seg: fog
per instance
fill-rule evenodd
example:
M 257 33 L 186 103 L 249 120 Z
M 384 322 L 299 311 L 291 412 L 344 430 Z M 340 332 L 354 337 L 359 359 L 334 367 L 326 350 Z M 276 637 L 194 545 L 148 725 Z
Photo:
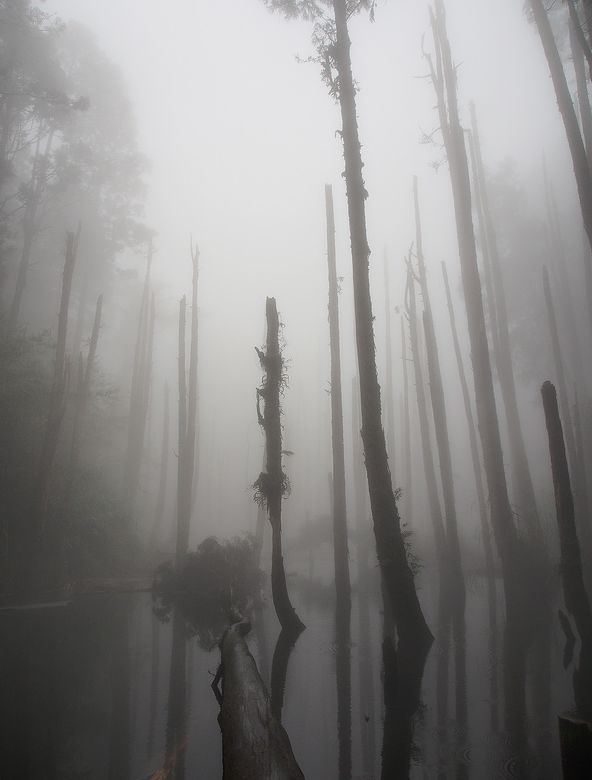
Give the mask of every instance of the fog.
M 68 601 L 70 594 L 141 591 L 113 610 L 103 606 L 128 698 L 121 751 L 109 743 L 109 768 L 96 747 L 76 750 L 94 777 L 221 776 L 222 749 L 213 697 L 204 710 L 194 704 L 231 623 L 250 618 L 255 637 L 249 642 L 275 717 L 282 718 L 269 661 L 280 626 L 287 632 L 269 576 L 276 560 L 268 522 L 260 523 L 266 507 L 274 524 L 270 494 L 255 502 L 253 484 L 269 469 L 269 322 L 265 299 L 275 298 L 286 378 L 281 394 L 283 468 L 291 485 L 281 501 L 283 558 L 292 605 L 308 628 L 284 647 L 284 726 L 305 777 L 494 777 L 492 765 L 517 761 L 519 777 L 559 777 L 561 758 L 556 718 L 569 708 L 590 721 L 589 698 L 581 693 L 590 665 L 592 381 L 590 354 L 590 245 L 582 225 L 592 225 L 531 0 L 444 0 L 472 188 L 463 218 L 461 189 L 463 155 L 445 139 L 429 62 L 438 62 L 428 4 L 415 1 L 346 4 L 363 168 L 374 345 L 391 482 L 371 476 L 369 497 L 359 432 L 365 426 L 365 464 L 377 464 L 371 438 L 383 434 L 371 423 L 364 388 L 368 355 L 356 351 L 356 289 L 347 197 L 355 198 L 353 178 L 346 193 L 344 142 L 349 138 L 312 41 L 314 23 L 287 18 L 264 1 L 6 0 L 0 4 L 6 30 L 0 34 L 2 166 L 0 169 L 2 608 L 17 625 L 4 652 L 9 665 L 35 632 L 18 624 L 19 607 Z M 226 586 L 230 593 L 227 614 L 213 629 L 189 596 L 181 604 L 169 595 L 184 589 L 198 573 L 200 545 L 212 535 L 221 543 L 251 533 L 263 574 L 256 598 L 244 580 Z M 325 185 L 333 186 L 351 596 L 342 579 L 341 597 L 333 449 Z M 493 302 L 485 282 L 493 246 L 484 226 L 467 133 L 474 103 L 508 316 L 511 373 L 518 418 L 510 412 L 495 317 L 502 318 L 499 289 Z M 413 181 L 417 177 L 424 256 L 440 368 L 453 490 L 447 493 L 446 452 L 440 447 L 436 383 L 421 313 L 427 307 L 425 290 L 417 289 L 418 355 L 410 347 L 408 261 L 418 289 L 420 277 Z M 419 652 L 421 670 L 409 664 L 401 580 L 389 574 L 395 547 L 379 549 L 393 518 L 416 574 L 421 611 L 437 645 Z M 544 677 L 544 662 L 527 648 L 548 647 L 548 677 L 554 681 L 543 704 L 523 689 L 523 711 L 509 693 L 517 656 L 504 655 L 504 694 L 486 676 L 502 677 L 487 655 L 501 656 L 504 627 L 518 641 L 522 690 L 528 664 Z M 486 404 L 474 325 L 476 304 L 467 299 L 466 218 L 473 224 L 485 314 L 482 343 L 492 368 L 493 407 Z M 570 520 L 557 471 L 551 474 L 551 424 L 546 421 L 540 386 L 547 380 L 557 385 L 573 494 Z M 488 512 L 484 525 L 441 268 L 445 264 L 450 282 Z M 584 155 L 587 118 L 578 99 L 566 2 L 548 11 L 581 131 L 577 136 Z M 0 750 L 6 777 L 50 777 L 23 754 L 39 745 L 24 704 L 11 753 Z M 69 300 L 69 320 L 60 364 L 59 308 L 64 305 L 66 232 L 80 231 Z M 435 483 L 433 501 L 413 361 L 422 364 Z M 568 613 L 582 640 L 578 657 L 562 664 L 558 608 Z M 187 402 L 179 425 L 179 300 L 185 295 Z M 418 683 L 402 704 L 387 694 L 391 673 L 386 636 L 398 653 L 399 675 Z M 522 433 L 535 501 L 526 507 L 514 419 Z M 221 717 L 225 777 L 245 777 L 226 748 L 237 736 Z M 548 266 L 562 366 L 558 362 L 541 275 Z M 434 512 L 442 517 L 446 550 L 458 524 L 459 568 L 434 535 Z M 533 621 L 532 635 L 515 631 L 539 591 L 546 615 Z M 95 362 L 88 360 L 96 297 L 104 295 Z M 196 438 L 179 441 L 197 381 Z M 479 744 L 508 732 L 508 754 L 480 752 Z M 440 682 L 454 643 L 456 697 Z M 503 709 L 503 725 L 488 732 L 485 700 Z M 65 748 L 55 746 L 54 777 L 70 777 Z M 192 306 L 192 250 L 198 255 L 197 313 Z M 587 0 L 572 5 L 589 40 Z M 197 373 L 191 361 L 192 317 L 197 316 Z M 163 448 L 165 383 L 168 386 L 168 440 Z M 184 633 L 199 635 L 199 650 L 184 646 Z M 26 283 L 19 298 L 19 274 L 27 256 Z M 340 729 L 327 737 L 324 712 Z M 378 516 L 393 496 L 387 525 Z M 331 19 L 335 3 L 316 2 Z M 547 768 L 539 750 L 549 736 Z M 559 573 L 578 571 L 578 585 Z M 581 688 L 570 682 L 576 664 Z

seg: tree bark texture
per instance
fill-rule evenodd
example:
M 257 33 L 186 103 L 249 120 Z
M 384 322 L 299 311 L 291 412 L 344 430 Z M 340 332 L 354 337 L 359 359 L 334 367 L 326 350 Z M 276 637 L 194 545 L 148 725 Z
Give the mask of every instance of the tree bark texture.
M 272 530 L 272 570 L 271 574 L 273 603 L 282 628 L 290 633 L 300 633 L 304 628 L 291 603 L 287 588 L 282 551 L 281 520 L 282 500 L 287 488 L 287 478 L 282 468 L 282 447 L 280 394 L 284 381 L 284 364 L 279 345 L 279 321 L 275 298 L 267 298 L 266 303 L 267 335 L 266 352 L 258 352 L 262 367 L 266 371 L 263 386 L 257 389 L 257 410 L 259 422 L 264 429 L 266 440 L 266 472 L 262 472 L 256 484 L 261 496 L 265 501 Z M 260 411 L 260 400 L 264 401 L 264 411 Z
M 497 337 L 493 339 L 495 356 L 506 416 L 509 442 L 511 451 L 520 512 L 531 540 L 538 545 L 542 545 L 542 536 L 535 495 L 524 439 L 518 406 L 510 339 L 506 294 L 502 273 L 497 238 L 491 210 L 481 150 L 475 107 L 471 103 L 472 133 L 474 144 L 476 166 L 474 172 L 477 183 L 475 190 L 478 195 L 484 220 L 483 238 L 488 248 L 492 274 L 494 295 L 493 305 L 496 309 Z
M 511 609 L 518 589 L 512 586 L 518 570 L 516 566 L 518 546 L 512 511 L 508 495 L 486 329 L 473 223 L 469 172 L 463 132 L 458 111 L 456 74 L 446 30 L 444 8 L 441 0 L 437 0 L 435 8 L 431 13 L 436 53 L 436 68 L 432 67 L 432 77 L 437 94 L 440 119 L 449 163 L 456 221 L 464 296 L 467 313 L 479 432 L 482 446 L 494 532 L 502 563 L 506 590 L 506 605 Z
M 339 318 L 335 244 L 335 228 L 332 189 L 330 185 L 325 185 L 327 233 L 327 244 L 329 299 L 328 310 L 329 318 L 331 365 L 331 416 L 332 420 L 333 500 L 333 530 L 336 600 L 337 612 L 349 621 L 351 603 L 346 500 L 342 390 L 341 385 L 341 364 L 339 334 Z
M 585 229 L 592 250 L 592 179 L 585 148 L 561 59 L 549 20 L 542 0 L 529 0 L 548 64 L 555 91 L 557 102 L 563 121 L 570 150 Z M 592 252 L 585 255 L 585 272 L 588 300 L 588 307 L 592 310 Z
M 295 759 L 287 733 L 272 711 L 270 698 L 243 637 L 249 631 L 249 624 L 241 623 L 234 625 L 226 631 L 221 643 L 221 657 L 223 692 L 220 713 L 218 718 L 222 734 L 223 750 L 223 780 L 304 780 L 304 776 Z
M 338 76 L 349 222 L 352 254 L 355 321 L 362 418 L 362 433 L 377 553 L 380 568 L 400 637 L 421 642 L 431 642 L 432 636 L 421 609 L 400 528 L 400 519 L 391 480 L 384 431 L 382 426 L 380 390 L 377 374 L 372 308 L 369 283 L 369 249 L 366 230 L 365 201 L 367 195 L 363 181 L 361 151 L 357 122 L 354 85 L 351 67 L 350 41 L 347 23 L 347 9 L 345 0 L 333 0 L 336 29 L 335 62 Z
M 450 445 L 443 385 L 430 297 L 424 256 L 417 179 L 414 177 L 414 198 L 416 229 L 416 249 L 420 283 L 424 306 L 423 321 L 432 408 L 439 459 L 445 519 L 446 539 L 447 578 L 452 589 L 451 594 L 458 607 L 464 610 L 465 591 L 459 539 Z
M 576 530 L 574 506 L 562 428 L 555 387 L 548 381 L 543 384 L 541 389 L 548 436 L 555 497 L 555 502 L 561 554 L 561 573 L 566 607 L 575 620 L 580 635 L 583 640 L 592 638 L 592 612 L 583 579 L 579 542 Z

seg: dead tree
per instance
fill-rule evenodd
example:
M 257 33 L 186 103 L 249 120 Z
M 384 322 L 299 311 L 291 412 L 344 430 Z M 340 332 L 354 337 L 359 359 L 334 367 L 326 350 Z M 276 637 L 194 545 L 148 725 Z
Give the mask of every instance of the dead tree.
M 282 446 L 280 394 L 285 384 L 284 363 L 279 344 L 279 321 L 275 298 L 266 298 L 267 337 L 266 352 L 256 349 L 265 375 L 262 386 L 258 388 L 256 393 L 258 421 L 265 433 L 266 445 L 266 471 L 262 472 L 255 483 L 256 499 L 265 503 L 272 531 L 272 569 L 271 574 L 273 603 L 282 629 L 291 634 L 299 634 L 304 628 L 291 603 L 287 589 L 282 550 L 281 514 L 282 500 L 288 489 L 288 479 L 282 467 Z M 263 401 L 263 413 L 261 409 L 261 401 Z
M 544 50 L 555 91 L 557 102 L 563 121 L 571 156 L 585 229 L 592 250 L 592 175 L 568 84 L 552 29 L 542 0 L 529 0 L 530 5 Z M 592 315 L 592 252 L 585 253 L 585 274 L 588 308 Z
M 394 411 L 393 376 L 392 347 L 391 320 L 390 285 L 390 278 L 388 264 L 388 256 L 385 250 L 384 259 L 384 282 L 385 304 L 385 338 L 386 360 L 386 428 L 387 450 L 389 458 L 392 481 L 395 481 L 395 469 L 396 453 Z
M 129 515 L 133 515 L 140 477 L 144 447 L 144 443 L 150 392 L 154 325 L 154 300 L 150 292 L 150 275 L 152 259 L 152 242 L 150 241 L 137 330 L 130 397 L 127 450 L 124 471 L 124 498 Z
M 443 385 L 435 330 L 427 279 L 427 273 L 423 251 L 423 242 L 417 180 L 415 176 L 414 181 L 414 200 L 416 227 L 416 250 L 420 284 L 424 307 L 423 320 L 430 389 L 430 394 L 439 459 L 445 519 L 446 539 L 447 579 L 450 579 L 451 594 L 459 610 L 464 611 L 465 592 L 459 539 L 450 445 Z
M 409 262 L 407 270 L 406 306 L 410 335 L 410 340 L 414 371 L 419 422 L 423 461 L 428 500 L 438 564 L 442 574 L 445 566 L 446 556 L 446 539 L 438 490 L 432 447 L 425 385 L 419 347 L 415 285 L 412 267 Z
M 342 618 L 348 622 L 351 605 L 346 497 L 342 395 L 341 388 L 341 364 L 339 334 L 338 288 L 336 266 L 335 239 L 335 228 L 332 189 L 330 185 L 325 185 L 327 236 L 327 248 L 329 299 L 328 309 L 330 336 L 331 368 L 331 404 L 333 477 L 332 481 L 333 497 L 332 505 L 336 600 L 338 619 Z
M 403 445 L 405 468 L 405 488 L 404 492 L 406 521 L 410 527 L 413 523 L 413 474 L 411 450 L 411 423 L 409 397 L 408 360 L 406 343 L 404 318 L 401 316 L 401 342 L 403 373 L 403 413 L 404 447 Z
M 222 735 L 223 753 L 223 780 L 303 780 L 304 776 L 295 759 L 287 733 L 273 713 L 269 696 L 244 638 L 250 629 L 249 623 L 238 623 L 227 630 L 220 644 L 221 652 L 221 664 L 218 677 L 222 678 L 223 694 L 214 688 L 221 708 L 218 719 Z
M 167 488 L 169 456 L 169 387 L 167 382 L 164 383 L 163 404 L 163 426 L 161 450 L 159 482 L 151 535 L 151 548 L 155 549 L 163 516 Z
M 66 239 L 66 247 L 59 314 L 54 375 L 50 397 L 48 414 L 33 497 L 32 518 L 36 534 L 42 532 L 44 528 L 51 476 L 63 418 L 66 406 L 70 376 L 70 367 L 66 352 L 69 304 L 73 277 L 76 261 L 80 230 L 80 226 L 76 234 L 69 232 Z
M 589 165 L 592 161 L 592 114 L 587 82 L 584 47 L 589 48 L 584 36 L 577 10 L 573 2 L 569 2 L 570 19 L 569 24 L 569 36 L 576 83 L 576 88 L 582 132 Z
M 548 381 L 543 384 L 541 389 L 548 435 L 555 496 L 555 502 L 561 554 L 561 574 L 566 607 L 575 620 L 581 639 L 592 639 L 592 612 L 584 584 L 579 543 L 576 529 L 573 497 L 565 449 L 562 425 L 559 413 L 555 387 Z
M 360 433 L 359 385 L 354 376 L 352 380 L 352 435 L 356 530 L 357 593 L 358 597 L 358 639 L 360 722 L 362 760 L 365 773 L 369 776 L 374 776 L 375 744 L 375 725 L 374 668 L 370 624 L 370 569 L 368 563 L 369 550 L 366 524 L 368 515 L 367 500 L 367 484 L 364 479 L 363 449 Z
M 481 439 L 491 510 L 492 524 L 502 564 L 508 612 L 517 615 L 521 592 L 515 580 L 519 571 L 518 556 L 518 541 L 508 494 L 487 338 L 472 213 L 472 204 L 468 163 L 458 108 L 456 74 L 446 30 L 444 6 L 441 0 L 437 0 L 431 16 L 436 54 L 435 65 L 428 55 L 431 77 L 436 91 L 441 126 L 449 164 L 455 212 L 463 286 L 467 315 L 475 391 L 478 426 Z
M 455 355 L 469 435 L 469 443 L 474 475 L 485 556 L 486 568 L 488 580 L 493 583 L 494 590 L 493 595 L 493 609 L 495 615 L 495 578 L 493 552 L 491 541 L 490 525 L 488 515 L 485 492 L 483 481 L 476 428 L 467 381 L 460 348 L 453 305 L 450 290 L 446 266 L 442 262 L 442 268 Z
M 341 112 L 349 222 L 352 254 L 355 322 L 362 417 L 362 433 L 377 553 L 383 579 L 400 638 L 426 644 L 431 643 L 432 637 L 420 606 L 400 527 L 400 519 L 389 468 L 384 431 L 382 425 L 380 389 L 377 374 L 372 306 L 369 281 L 369 250 L 366 225 L 365 202 L 367 195 L 363 180 L 361 151 L 356 112 L 355 89 L 352 72 L 350 51 L 351 45 L 347 23 L 348 13 L 346 0 L 333 0 L 335 27 L 334 62 L 337 73 L 338 94 Z
M 189 542 L 194 485 L 197 427 L 197 370 L 198 348 L 198 270 L 199 250 L 191 244 L 192 276 L 192 292 L 191 335 L 189 369 L 189 382 L 187 378 L 185 337 L 186 321 L 186 298 L 181 299 L 179 322 L 179 413 L 178 422 L 179 426 L 177 498 L 177 525 L 176 560 L 178 568 L 187 551 Z
M 512 356 L 506 295 L 500 260 L 497 236 L 494 224 L 482 156 L 475 106 L 471 102 L 472 134 L 475 156 L 474 176 L 476 181 L 476 192 L 484 222 L 482 232 L 491 265 L 494 299 L 492 303 L 496 310 L 497 336 L 493 338 L 494 353 L 507 422 L 508 436 L 511 451 L 520 511 L 531 540 L 539 546 L 543 544 L 534 488 L 519 413 Z
M 68 472 L 68 481 L 66 489 L 65 503 L 68 503 L 73 482 L 78 467 L 80 452 L 80 442 L 83 424 L 89 397 L 101 323 L 103 296 L 99 295 L 97 300 L 94 320 L 86 364 L 83 368 L 82 356 L 80 356 L 77 395 L 70 451 L 70 462 Z

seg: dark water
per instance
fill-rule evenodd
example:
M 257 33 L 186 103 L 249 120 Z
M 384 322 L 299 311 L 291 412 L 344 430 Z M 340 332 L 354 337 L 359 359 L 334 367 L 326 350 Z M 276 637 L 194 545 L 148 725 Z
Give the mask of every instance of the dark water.
M 557 715 L 573 706 L 573 663 L 563 670 L 564 640 L 554 606 L 549 605 L 547 622 L 540 625 L 528 648 L 515 648 L 503 633 L 498 609 L 498 630 L 492 636 L 486 582 L 477 576 L 469 582 L 466 611 L 466 681 L 457 636 L 443 620 L 438 621 L 437 589 L 423 584 L 422 599 L 438 637 L 427 658 L 419 700 L 411 708 L 399 689 L 386 712 L 382 649 L 383 617 L 375 595 L 366 604 L 355 595 L 351 619 L 351 643 L 345 648 L 336 643 L 330 600 L 322 588 L 305 589 L 291 581 L 299 613 L 307 626 L 290 655 L 283 694 L 282 719 L 306 778 L 312 780 L 341 777 L 362 778 L 398 777 L 425 778 L 561 778 Z M 204 651 L 194 637 L 186 641 L 183 619 L 161 623 L 153 616 L 151 594 L 127 596 L 87 596 L 71 603 L 17 612 L 0 611 L 1 700 L 0 705 L 0 780 L 60 778 L 126 780 L 221 777 L 221 738 L 217 721 L 218 706 L 210 686 L 219 658 L 218 650 Z M 256 618 L 248 641 L 264 680 L 269 684 L 278 625 L 269 607 Z M 409 769 L 394 768 L 407 753 Z M 338 708 L 337 669 L 342 688 Z

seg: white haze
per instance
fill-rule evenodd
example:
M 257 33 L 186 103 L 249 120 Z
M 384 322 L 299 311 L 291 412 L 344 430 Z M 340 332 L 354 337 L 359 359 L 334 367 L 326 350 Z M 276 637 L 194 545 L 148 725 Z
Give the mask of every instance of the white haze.
M 344 393 L 348 402 L 355 369 L 349 245 L 338 110 L 320 79 L 318 65 L 296 62 L 311 54 L 310 25 L 270 14 L 258 0 L 178 0 L 166 3 L 148 0 L 51 0 L 46 6 L 64 19 L 87 25 L 108 57 L 120 66 L 133 105 L 141 151 L 150 159 L 146 222 L 157 231 L 154 275 L 162 282 L 158 294 L 158 363 L 154 402 L 160 403 L 162 382 L 166 377 L 176 395 L 176 307 L 180 295 L 190 292 L 189 234 L 200 245 L 200 492 L 194 537 L 253 529 L 255 510 L 247 487 L 259 472 L 263 438 L 256 424 L 254 389 L 261 374 L 253 347 L 263 341 L 265 296 L 275 296 L 285 329 L 290 385 L 285 397 L 285 446 L 296 453 L 286 462 L 294 493 L 286 505 L 286 523 L 327 510 L 330 442 L 327 282 L 325 251 L 324 183 L 333 183 L 336 206 L 339 275 L 343 277 L 341 307 Z M 449 349 L 439 264 L 446 260 L 457 296 L 459 292 L 457 251 L 448 172 L 444 164 L 436 174 L 431 164 L 444 156 L 437 133 L 437 146 L 420 144 L 421 135 L 437 129 L 435 99 L 421 52 L 422 36 L 431 49 L 427 3 L 414 0 L 379 2 L 374 25 L 363 14 L 351 23 L 353 69 L 359 87 L 358 110 L 364 158 L 374 306 L 379 368 L 384 375 L 383 251 L 390 253 L 393 306 L 402 304 L 403 258 L 414 238 L 411 185 L 413 175 L 419 175 L 426 255 L 442 344 L 451 408 L 456 411 L 457 380 Z M 467 121 L 469 99 L 477 103 L 486 165 L 493 170 L 508 156 L 517 160 L 517 176 L 535 205 L 541 205 L 541 159 L 545 152 L 566 210 L 574 206 L 574 189 L 565 140 L 539 39 L 526 21 L 520 0 L 447 0 L 449 32 L 459 71 L 460 100 Z M 525 392 L 525 417 L 537 421 L 538 390 L 534 386 Z M 466 450 L 463 419 L 452 437 L 456 451 Z M 472 486 L 456 485 L 463 508 L 470 506 Z M 399 321 L 393 316 L 394 357 L 399 356 Z M 395 401 L 398 409 L 401 367 L 395 358 Z M 150 432 L 155 453 L 160 435 L 156 417 Z M 469 473 L 463 457 L 456 459 L 456 477 Z M 457 297 L 457 312 L 462 332 L 466 330 L 464 310 Z M 528 433 L 531 451 L 541 439 L 537 429 Z M 137 258 L 127 257 L 120 265 L 142 267 Z M 103 365 L 122 364 L 102 354 Z M 351 423 L 345 418 L 346 437 L 350 438 Z M 125 390 L 130 377 L 118 376 Z

